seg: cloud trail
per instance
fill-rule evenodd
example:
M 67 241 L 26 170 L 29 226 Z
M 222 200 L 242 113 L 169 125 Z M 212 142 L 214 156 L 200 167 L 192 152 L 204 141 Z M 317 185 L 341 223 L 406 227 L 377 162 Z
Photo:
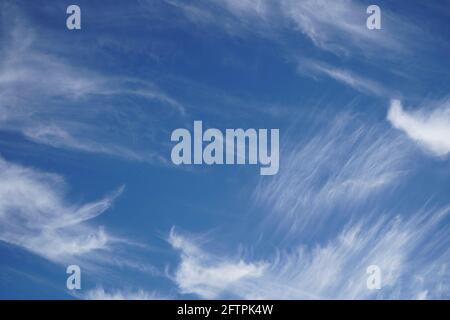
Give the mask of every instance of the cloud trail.
M 0 48 L 3 58 L 0 64 L 0 130 L 19 132 L 30 141 L 58 148 L 97 154 L 104 154 L 130 160 L 161 164 L 166 162 L 160 151 L 165 148 L 160 142 L 159 136 L 164 134 L 164 130 L 156 126 L 155 111 L 161 113 L 164 108 L 164 116 L 171 119 L 183 119 L 187 114 L 184 106 L 150 81 L 118 75 L 111 75 L 64 60 L 59 55 L 52 52 L 52 47 L 38 36 L 35 31 L 20 23 L 8 20 L 12 27 L 1 37 Z M 117 129 L 112 129 L 113 123 Z
M 285 146 L 281 152 L 282 156 L 281 170 L 279 174 L 269 181 L 261 179 L 254 192 L 254 199 L 257 205 L 268 214 L 267 223 L 279 225 L 284 234 L 296 233 L 323 225 L 330 217 L 349 217 L 352 208 L 357 207 L 385 190 L 392 190 L 407 173 L 411 148 L 406 140 L 382 124 L 367 127 L 358 117 L 347 114 L 341 114 L 318 126 L 313 123 L 309 134 L 303 136 L 298 140 L 292 137 L 284 142 Z
M 64 197 L 65 183 L 61 176 L 44 172 L 14 164 L 0 158 L 0 239 L 8 243 L 20 246 L 32 252 L 55 262 L 66 262 L 69 258 L 88 256 L 93 253 L 109 250 L 114 243 L 120 241 L 106 231 L 104 227 L 94 227 L 88 222 L 110 208 L 115 200 L 123 191 L 123 186 L 110 195 L 100 200 L 82 205 L 75 205 L 68 202 Z

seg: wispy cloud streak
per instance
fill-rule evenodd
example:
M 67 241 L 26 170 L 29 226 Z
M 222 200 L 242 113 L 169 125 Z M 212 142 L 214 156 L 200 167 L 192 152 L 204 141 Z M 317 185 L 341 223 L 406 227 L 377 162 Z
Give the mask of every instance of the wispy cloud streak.
M 394 187 L 407 172 L 408 157 L 411 153 L 408 142 L 392 130 L 381 124 L 368 127 L 358 117 L 344 114 L 322 124 L 318 127 L 313 125 L 310 133 L 291 143 L 287 140 L 281 154 L 283 155 L 280 173 L 269 181 L 261 180 L 254 193 L 255 202 L 264 208 L 269 208 L 271 223 L 287 226 L 293 233 L 309 229 L 312 225 L 319 226 L 332 215 L 336 216 L 340 212 L 345 215 L 349 214 L 349 208 L 357 206 L 386 188 Z
M 356 74 L 349 70 L 333 67 L 326 64 L 311 60 L 301 59 L 298 63 L 297 70 L 299 74 L 313 76 L 313 77 L 320 76 L 325 76 L 335 80 L 356 90 L 367 94 L 384 97 L 389 96 L 389 91 L 380 84 L 375 81 Z
M 263 262 L 247 262 L 246 266 L 262 265 L 254 277 L 231 277 L 231 281 L 217 281 L 217 277 L 225 277 L 226 272 L 219 276 L 216 267 L 207 263 L 215 254 L 202 251 L 200 256 L 182 254 L 179 269 L 183 271 L 183 275 L 175 278 L 183 293 L 190 292 L 206 298 L 229 297 L 248 299 L 412 299 L 423 298 L 436 299 L 448 297 L 450 293 L 450 287 L 445 282 L 449 277 L 448 267 L 449 251 L 445 246 L 450 242 L 450 236 L 442 231 L 446 228 L 442 223 L 448 216 L 450 209 L 445 207 L 437 210 L 422 210 L 405 219 L 395 215 L 380 215 L 374 212 L 357 221 L 347 223 L 336 236 L 324 244 L 299 244 L 295 249 L 277 251 Z M 367 266 L 377 265 L 381 271 L 381 290 L 370 290 L 367 286 Z M 427 259 L 428 253 L 423 248 L 423 243 L 443 243 L 432 262 Z M 232 264 L 222 258 L 222 264 Z M 214 277 L 205 276 L 211 273 L 218 275 Z M 184 238 L 183 243 L 193 241 Z M 211 292 L 203 288 L 214 288 Z M 186 269 L 196 271 L 188 273 Z M 247 269 L 242 266 L 242 272 Z
M 89 221 L 106 211 L 121 192 L 123 188 L 119 189 L 110 195 L 98 201 L 79 205 L 70 204 L 64 197 L 65 184 L 63 177 L 14 164 L 0 158 L 0 219 L 1 223 L 0 232 L 0 240 L 20 246 L 34 253 L 56 262 L 63 262 L 70 258 L 88 255 L 97 251 L 108 250 L 118 239 L 108 233 L 105 228 L 92 226 Z

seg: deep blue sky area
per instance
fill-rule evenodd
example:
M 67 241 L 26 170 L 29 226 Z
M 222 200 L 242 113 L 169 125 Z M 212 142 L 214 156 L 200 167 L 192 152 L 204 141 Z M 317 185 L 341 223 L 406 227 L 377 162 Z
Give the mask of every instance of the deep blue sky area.
M 119 1 L 0 1 L 0 299 L 449 299 L 450 293 L 450 0 L 422 1 L 228 0 L 206 1 L 157 0 Z M 171 159 L 171 133 L 179 127 L 192 131 L 196 119 L 207 129 L 279 129 L 279 171 L 274 175 L 260 175 L 260 165 L 174 165 Z M 81 30 L 68 30 L 66 7 L 74 4 L 81 9 Z M 81 270 L 81 289 L 68 290 L 66 267 L 77 264 Z M 367 7 L 376 4 L 380 12 L 380 30 L 366 27 Z M 379 269 L 380 287 L 373 289 L 367 284 L 369 266 Z

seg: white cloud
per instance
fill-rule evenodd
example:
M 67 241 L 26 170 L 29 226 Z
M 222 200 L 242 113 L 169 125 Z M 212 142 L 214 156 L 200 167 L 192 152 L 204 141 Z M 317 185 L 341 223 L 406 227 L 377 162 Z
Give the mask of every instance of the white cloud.
M 226 292 L 236 290 L 235 287 L 240 285 L 248 279 L 255 278 L 261 276 L 265 267 L 263 263 L 247 263 L 242 260 L 231 261 L 221 257 L 205 253 L 192 241 L 178 234 L 172 229 L 169 238 L 169 242 L 173 247 L 181 252 L 181 262 L 174 275 L 174 279 L 178 286 L 181 293 L 194 293 L 203 298 L 213 299 Z
M 367 7 L 357 1 L 349 0 L 328 1 L 322 0 L 283 0 L 279 1 L 261 0 L 256 1 L 248 0 L 222 0 L 211 3 L 194 2 L 189 4 L 176 0 L 166 0 L 166 2 L 180 9 L 189 20 L 196 23 L 214 25 L 224 30 L 229 34 L 241 36 L 251 34 L 278 41 L 281 36 L 281 31 L 289 31 L 300 32 L 307 37 L 319 48 L 341 55 L 361 54 L 379 58 L 384 58 L 381 50 L 399 53 L 410 44 L 408 41 L 412 28 L 416 34 L 418 29 L 406 22 L 402 18 L 383 8 L 382 13 L 382 29 L 374 31 L 366 28 L 366 20 L 368 16 L 366 12 Z
M 402 49 L 404 37 L 397 34 L 399 30 L 392 28 L 397 25 L 389 22 L 391 16 L 387 10 L 383 10 L 382 19 L 382 30 L 368 30 L 366 26 L 366 18 L 369 16 L 365 13 L 367 7 L 355 1 L 349 0 L 330 1 L 320 0 L 307 0 L 303 1 L 289 0 L 282 0 L 282 5 L 284 16 L 290 18 L 300 31 L 310 38 L 315 45 L 323 49 L 327 50 L 340 54 L 351 54 L 356 50 L 365 54 L 371 54 L 375 52 L 381 52 L 377 49 L 388 49 L 391 51 L 398 51 Z M 396 21 L 400 21 L 400 17 L 394 17 Z M 385 31 L 387 25 L 389 32 Z
M 141 289 L 136 291 L 124 290 L 113 290 L 105 291 L 103 287 L 97 287 L 97 288 L 89 290 L 81 297 L 88 300 L 152 300 L 165 299 L 161 296 L 153 292 L 148 292 Z
M 164 163 L 165 161 L 156 150 L 163 147 L 157 135 L 161 134 L 155 126 L 154 112 L 148 112 L 153 105 L 160 106 L 165 109 L 164 116 L 173 119 L 182 119 L 186 113 L 185 107 L 175 99 L 167 94 L 152 82 L 126 77 L 107 75 L 62 59 L 59 53 L 52 53 L 52 47 L 33 30 L 15 21 L 9 21 L 10 27 L 0 42 L 3 58 L 0 63 L 0 130 L 17 131 L 33 142 L 49 145 L 53 147 L 93 153 L 100 153 L 132 160 Z M 112 122 L 115 129 L 110 128 Z
M 325 64 L 314 61 L 313 60 L 301 59 L 298 64 L 297 69 L 299 73 L 308 75 L 312 76 L 319 75 L 324 75 L 353 88 L 363 93 L 366 93 L 378 96 L 384 96 L 388 94 L 388 90 L 386 89 L 378 83 L 372 80 L 358 75 L 348 70 L 332 67 Z
M 430 110 L 406 111 L 399 100 L 392 100 L 388 113 L 387 118 L 390 122 L 392 126 L 405 132 L 410 138 L 416 142 L 426 150 L 437 156 L 447 156 L 450 151 L 450 103 L 447 101 L 434 108 L 430 108 Z
M 258 206 L 268 210 L 267 221 L 281 227 L 286 236 L 326 224 L 327 219 L 339 213 L 346 216 L 350 215 L 350 208 L 355 207 L 390 187 L 396 186 L 407 171 L 408 157 L 410 153 L 408 141 L 384 125 L 373 125 L 369 126 L 358 117 L 343 114 L 318 124 L 310 120 L 310 131 L 302 131 L 299 138 L 292 136 L 284 142 L 285 147 L 281 151 L 283 157 L 281 165 L 283 169 L 271 180 L 261 179 L 254 193 L 254 198 Z
M 181 11 L 189 21 L 199 24 L 206 24 L 213 25 L 220 28 L 224 31 L 234 35 L 240 35 L 248 33 L 259 33 L 263 23 L 276 6 L 271 6 L 270 1 L 262 0 L 221 0 L 213 2 L 205 2 L 197 1 L 189 2 L 177 0 L 165 0 L 165 2 Z M 143 1 L 150 6 L 151 1 Z M 254 23 L 252 29 L 251 26 L 250 22 Z
M 334 237 L 324 244 L 302 244 L 291 250 L 278 251 L 259 268 L 257 276 L 233 278 L 232 284 L 220 280 L 217 267 L 208 263 L 211 259 L 215 261 L 215 256 L 202 250 L 199 255 L 182 253 L 181 261 L 178 271 L 183 275 L 175 278 L 183 293 L 190 292 L 206 298 L 217 298 L 229 296 L 246 299 L 389 299 L 442 298 L 450 293 L 444 282 L 450 275 L 448 271 L 449 250 L 439 251 L 437 258 L 431 261 L 427 259 L 429 252 L 422 247 L 423 241 L 440 242 L 445 247 L 450 241 L 448 234 L 441 232 L 446 228 L 439 225 L 449 215 L 450 207 L 438 210 L 421 211 L 408 218 L 390 215 L 381 215 L 375 212 L 356 222 L 350 222 Z M 381 270 L 381 290 L 368 290 L 366 268 L 371 265 L 377 265 Z M 201 250 L 193 246 L 184 237 L 181 243 L 187 243 L 187 252 Z M 243 273 L 253 263 L 249 262 L 242 269 Z M 230 263 L 226 258 L 222 258 L 222 264 Z M 432 292 L 432 296 L 427 296 L 424 292 Z
M 204 26 L 208 26 L 212 25 L 233 36 L 257 35 L 266 38 L 273 38 L 277 28 L 278 23 L 276 17 L 279 12 L 279 7 L 276 2 L 264 0 L 223 0 L 212 2 L 194 2 L 186 3 L 186 1 L 174 0 L 166 0 L 167 3 L 179 9 L 190 22 Z M 148 0 L 148 5 L 153 5 Z
M 116 270 L 130 270 L 150 276 L 163 276 L 163 272 L 149 262 L 145 257 L 151 247 L 117 235 L 107 230 L 105 226 L 96 224 L 94 219 L 111 208 L 116 200 L 124 190 L 123 186 L 100 199 L 92 202 L 82 203 L 73 203 L 68 198 L 68 188 L 62 176 L 9 162 L 0 157 L 0 241 L 20 247 L 34 254 L 42 257 L 54 263 L 65 265 L 76 264 L 90 277 L 94 276 L 97 283 L 105 281 L 109 283 L 117 279 Z M 108 299 L 123 297 L 129 299 L 147 298 L 158 297 L 141 290 L 137 292 L 127 291 L 104 292 L 104 297 Z M 89 297 L 101 297 L 101 291 L 89 291 Z
M 70 204 L 64 197 L 65 184 L 63 177 L 14 164 L 0 158 L 0 240 L 22 247 L 34 253 L 56 262 L 64 262 L 67 258 L 80 257 L 97 251 L 108 250 L 115 241 L 120 241 L 105 231 L 104 227 L 93 227 L 88 222 L 110 208 L 116 197 L 122 192 L 122 188 L 100 200 L 82 205 Z
M 99 143 L 92 139 L 84 137 L 79 133 L 82 132 L 82 125 L 80 125 L 79 131 L 74 129 L 73 124 L 68 128 L 64 128 L 55 124 L 49 125 L 42 125 L 37 123 L 32 126 L 22 128 L 22 132 L 25 137 L 34 142 L 47 145 L 58 148 L 70 149 L 87 152 L 107 154 L 113 156 L 119 156 L 130 160 L 145 161 L 150 155 L 145 156 L 142 154 L 126 148 L 126 147 L 107 142 Z M 76 137 L 73 136 L 75 133 Z

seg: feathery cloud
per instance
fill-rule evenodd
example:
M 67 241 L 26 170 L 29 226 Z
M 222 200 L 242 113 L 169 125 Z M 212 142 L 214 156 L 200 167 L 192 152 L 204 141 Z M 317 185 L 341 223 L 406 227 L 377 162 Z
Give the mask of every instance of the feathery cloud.
M 26 138 L 36 143 L 49 145 L 53 147 L 92 153 L 98 153 L 133 160 L 163 164 L 166 160 L 157 152 L 163 147 L 158 137 L 164 130 L 150 125 L 155 123 L 154 114 L 149 110 L 153 107 L 161 106 L 165 109 L 164 116 L 173 119 L 183 119 L 186 113 L 185 107 L 150 81 L 121 76 L 107 75 L 100 71 L 76 65 L 61 58 L 59 54 L 52 53 L 50 46 L 39 38 L 35 31 L 20 23 L 11 21 L 11 26 L 2 38 L 0 44 L 3 58 L 0 64 L 0 130 L 20 132 Z M 117 128 L 112 131 L 111 124 Z
M 449 277 L 448 264 L 449 252 L 446 248 L 450 242 L 450 236 L 443 231 L 447 227 L 441 224 L 448 217 L 450 207 L 434 210 L 422 210 L 405 219 L 395 215 L 384 215 L 374 212 L 356 221 L 349 221 L 337 235 L 324 244 L 299 244 L 295 249 L 277 251 L 263 262 L 247 262 L 240 267 L 241 273 L 252 270 L 249 274 L 254 276 L 230 276 L 228 270 L 218 267 L 213 263 L 217 259 L 214 254 L 205 251 L 192 244 L 192 240 L 177 237 L 173 241 L 176 247 L 183 247 L 181 262 L 177 272 L 176 280 L 182 293 L 194 293 L 204 298 L 232 297 L 246 299 L 371 299 L 376 298 L 389 299 L 442 298 L 450 295 L 450 288 L 444 283 Z M 373 264 L 381 269 L 381 290 L 371 290 L 367 288 L 367 268 Z M 427 259 L 428 253 L 423 247 L 423 243 L 441 243 L 440 249 L 435 248 L 436 259 L 431 261 Z M 222 265 L 237 265 L 222 256 Z
M 261 276 L 265 267 L 263 263 L 247 263 L 242 260 L 232 261 L 203 252 L 195 242 L 177 234 L 173 228 L 170 233 L 168 241 L 173 247 L 181 252 L 181 262 L 176 271 L 175 270 L 174 280 L 177 284 L 181 293 L 194 293 L 203 298 L 211 299 L 216 298 L 220 295 L 232 290 L 235 286 L 240 284 L 247 279 L 254 278 Z
M 354 89 L 363 93 L 379 96 L 384 96 L 388 95 L 388 90 L 378 83 L 370 79 L 360 76 L 349 70 L 332 67 L 326 64 L 311 60 L 305 59 L 301 59 L 298 64 L 297 71 L 301 74 L 316 76 L 316 75 L 320 76 L 324 75 L 329 77 Z
M 120 240 L 112 236 L 102 227 L 95 227 L 89 224 L 89 221 L 106 211 L 123 191 L 123 187 L 101 200 L 81 205 L 70 204 L 64 197 L 65 182 L 61 176 L 44 172 L 14 164 L 0 158 L 0 240 L 22 247 L 34 253 L 56 262 L 63 262 L 70 258 L 83 256 L 95 252 L 109 249 L 114 242 Z
M 409 154 L 408 141 L 382 124 L 369 126 L 356 116 L 342 114 L 318 126 L 312 125 L 309 135 L 304 133 L 301 139 L 285 140 L 285 146 L 281 152 L 283 156 L 281 165 L 283 169 L 271 180 L 261 180 L 254 192 L 254 198 L 259 207 L 268 209 L 268 222 L 279 224 L 282 229 L 286 226 L 294 233 L 304 230 L 310 230 L 311 226 L 319 226 L 332 215 L 336 217 L 338 208 L 344 207 L 342 214 L 348 216 L 350 207 L 355 207 L 389 187 L 395 186 L 406 173 Z
M 349 54 L 354 50 L 358 50 L 364 53 L 369 53 L 375 51 L 380 48 L 386 48 L 397 51 L 401 49 L 401 41 L 394 38 L 395 34 L 394 29 L 387 33 L 382 30 L 373 31 L 366 28 L 366 21 L 367 15 L 365 6 L 355 1 L 349 0 L 343 0 L 330 2 L 321 0 L 308 0 L 304 1 L 286 0 L 282 0 L 282 4 L 284 15 L 290 19 L 300 31 L 310 38 L 314 44 L 320 48 L 331 51 L 338 54 L 342 53 Z M 383 26 L 389 25 L 386 20 L 388 16 L 386 11 L 383 11 Z
M 366 28 L 366 20 L 368 16 L 366 12 L 367 6 L 352 0 L 327 1 L 321 0 L 307 0 L 301 1 L 291 0 L 273 1 L 267 0 L 249 1 L 221 0 L 207 5 L 195 1 L 189 4 L 176 0 L 166 0 L 166 2 L 180 9 L 189 20 L 196 23 L 216 25 L 232 35 L 239 35 L 254 34 L 275 40 L 280 38 L 282 29 L 301 33 L 311 40 L 316 47 L 340 55 L 360 54 L 374 56 L 382 50 L 388 50 L 398 52 L 403 52 L 405 47 L 410 45 L 410 34 L 405 30 L 413 30 L 414 26 L 402 20 L 402 18 L 383 8 L 382 30 L 373 31 Z

